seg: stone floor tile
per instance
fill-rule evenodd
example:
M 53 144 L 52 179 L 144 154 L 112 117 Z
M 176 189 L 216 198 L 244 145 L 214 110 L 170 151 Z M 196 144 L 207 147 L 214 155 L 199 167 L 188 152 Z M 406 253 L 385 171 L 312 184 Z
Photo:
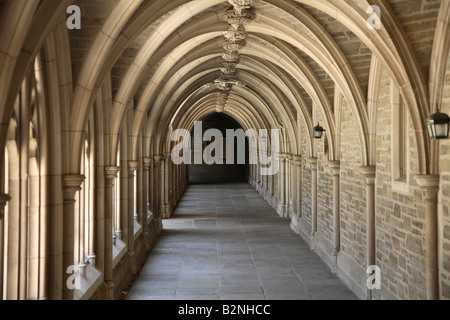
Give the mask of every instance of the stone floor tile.
M 345 299 L 356 299 L 349 289 L 335 276 L 321 259 L 311 251 L 308 245 L 290 229 L 290 220 L 279 217 L 276 213 L 249 185 L 243 184 L 190 186 L 173 215 L 172 219 L 163 221 L 164 230 L 152 253 L 140 272 L 126 299 L 133 300 L 259 300 L 295 300 L 324 299 L 338 300 Z

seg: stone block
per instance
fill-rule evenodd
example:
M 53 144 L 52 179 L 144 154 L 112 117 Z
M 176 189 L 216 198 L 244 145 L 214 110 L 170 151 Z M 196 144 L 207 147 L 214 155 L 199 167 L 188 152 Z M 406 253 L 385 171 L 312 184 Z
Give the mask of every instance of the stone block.
M 406 238 L 406 248 L 411 251 L 418 254 L 423 255 L 424 253 L 422 241 L 410 235 L 409 234 Z

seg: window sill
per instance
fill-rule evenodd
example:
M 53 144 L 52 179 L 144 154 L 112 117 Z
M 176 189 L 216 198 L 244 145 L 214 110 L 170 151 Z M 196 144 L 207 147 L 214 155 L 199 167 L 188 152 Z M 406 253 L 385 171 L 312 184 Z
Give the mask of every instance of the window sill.
M 154 217 L 152 212 L 150 211 L 148 211 L 147 214 L 147 225 L 148 225 L 152 222 Z
M 114 245 L 113 243 L 113 267 L 114 269 L 125 254 L 126 254 L 127 250 L 127 245 L 121 240 L 117 238 L 116 240 L 116 244 Z
M 136 221 L 134 221 L 134 232 L 135 240 L 142 232 L 142 225 L 141 225 Z
M 74 290 L 74 300 L 86 300 L 90 299 L 95 292 L 100 286 L 103 282 L 103 277 L 100 271 L 99 271 L 88 263 L 85 270 L 85 275 L 80 277 L 80 281 L 81 289 Z

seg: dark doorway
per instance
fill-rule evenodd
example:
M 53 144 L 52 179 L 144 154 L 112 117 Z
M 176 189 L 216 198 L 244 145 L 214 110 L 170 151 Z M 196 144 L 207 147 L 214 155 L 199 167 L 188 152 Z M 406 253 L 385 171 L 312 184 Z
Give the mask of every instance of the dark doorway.
M 216 129 L 222 132 L 224 153 L 223 156 L 223 164 L 206 164 L 203 158 L 203 164 L 192 164 L 187 166 L 188 180 L 190 184 L 217 183 L 229 183 L 248 182 L 249 174 L 249 156 L 248 138 L 245 138 L 245 164 L 238 164 L 237 159 L 238 143 L 238 139 L 234 139 L 234 153 L 235 155 L 234 164 L 227 164 L 226 158 L 226 144 L 227 130 L 234 130 L 243 129 L 233 118 L 221 113 L 215 113 L 201 120 L 202 124 L 202 138 L 207 130 L 212 129 Z M 211 144 L 210 140 L 202 142 L 202 153 L 207 146 Z M 194 130 L 190 135 L 194 138 Z M 194 150 L 192 150 L 192 155 L 194 154 Z

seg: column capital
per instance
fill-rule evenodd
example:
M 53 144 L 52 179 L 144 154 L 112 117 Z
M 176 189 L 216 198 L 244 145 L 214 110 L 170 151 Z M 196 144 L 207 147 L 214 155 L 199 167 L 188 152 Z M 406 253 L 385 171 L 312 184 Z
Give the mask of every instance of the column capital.
M 337 161 L 328 161 L 328 166 L 331 170 L 334 176 L 335 175 L 339 175 L 340 173 L 341 164 L 339 160 L 335 160 Z
M 289 154 L 291 153 L 287 154 L 286 158 L 291 161 L 293 160 L 293 154 Z
M 165 160 L 167 160 L 171 158 L 171 154 L 170 153 L 167 153 L 163 154 L 164 161 Z
M 415 175 L 415 178 L 418 184 L 421 189 L 426 190 L 428 190 L 439 189 L 440 181 L 440 175 Z
M 318 161 L 317 157 L 309 157 L 307 160 L 308 163 L 311 169 L 317 169 Z
M 149 168 L 152 164 L 152 159 L 149 157 L 144 157 L 143 159 L 143 163 L 145 168 Z
M 138 170 L 139 166 L 139 162 L 135 160 L 131 160 L 129 161 L 128 162 L 128 167 L 129 171 L 134 171 Z
M 293 158 L 293 165 L 297 166 L 301 166 L 302 164 L 302 156 L 300 155 L 294 155 Z
M 116 178 L 118 173 L 120 169 L 120 167 L 116 166 L 106 166 L 104 170 L 105 177 L 106 179 L 110 179 L 112 180 Z
M 7 194 L 0 194 L 0 206 L 4 206 L 8 203 L 7 202 L 11 200 L 11 197 Z
M 160 161 L 164 158 L 163 157 L 162 155 L 156 155 L 154 156 L 153 157 L 154 161 L 157 163 L 162 162 Z
M 366 184 L 373 184 L 375 183 L 376 173 L 376 166 L 360 166 L 359 169 L 360 173 L 366 178 Z
M 0 194 L 0 219 L 3 219 L 4 217 L 4 207 L 6 206 L 7 202 L 11 200 L 11 197 L 9 195 L 5 194 Z
M 76 192 L 81 191 L 81 186 L 85 179 L 85 176 L 81 175 L 66 175 L 62 177 L 62 182 L 63 192 L 64 202 L 75 202 L 75 196 Z
M 359 169 L 361 174 L 365 176 L 375 176 L 376 174 L 376 166 L 360 166 Z
M 278 155 L 277 155 L 279 160 L 282 161 L 284 161 L 287 157 L 285 153 L 278 153 Z
M 440 180 L 440 175 L 416 175 L 415 178 L 420 188 L 424 193 L 424 197 L 425 201 L 436 201 L 436 198 L 439 190 Z

